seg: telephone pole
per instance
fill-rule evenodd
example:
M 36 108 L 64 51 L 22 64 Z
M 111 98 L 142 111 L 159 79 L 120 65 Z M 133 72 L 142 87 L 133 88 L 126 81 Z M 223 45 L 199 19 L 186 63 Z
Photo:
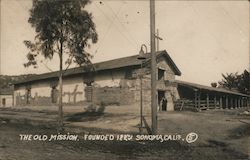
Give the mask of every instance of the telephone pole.
M 155 43 L 155 0 L 150 0 L 150 34 L 151 56 L 151 112 L 152 124 L 151 126 L 152 130 L 152 134 L 157 134 L 157 103 L 156 98 L 157 100 L 156 89 L 156 66 Z

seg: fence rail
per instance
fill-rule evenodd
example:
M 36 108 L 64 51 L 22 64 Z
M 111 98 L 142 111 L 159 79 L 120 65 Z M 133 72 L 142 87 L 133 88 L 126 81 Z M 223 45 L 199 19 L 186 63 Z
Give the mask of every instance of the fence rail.
M 184 99 L 180 99 L 174 102 L 175 108 L 175 109 L 179 110 L 188 109 L 194 110 L 194 109 L 198 111 L 198 110 L 211 109 L 220 108 L 220 105 L 218 101 L 212 100 L 206 101 L 208 100 L 200 100 L 199 102 L 197 101 Z
M 230 102 L 229 99 L 210 99 L 202 100 L 198 99 L 194 100 L 186 99 L 179 99 L 174 102 L 175 110 L 184 110 L 182 109 L 189 110 L 193 110 L 198 111 L 203 110 L 214 109 L 218 108 L 225 109 L 225 108 L 229 109 L 244 107 L 250 107 L 249 102 L 248 100 L 236 99 L 230 99 Z

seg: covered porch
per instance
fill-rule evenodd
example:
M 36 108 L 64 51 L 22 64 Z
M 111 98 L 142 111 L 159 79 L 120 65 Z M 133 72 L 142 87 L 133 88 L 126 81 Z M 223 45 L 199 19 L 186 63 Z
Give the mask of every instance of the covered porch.
M 179 96 L 180 94 L 180 99 L 176 100 L 175 103 L 175 107 L 179 108 L 181 110 L 186 108 L 183 107 L 187 107 L 192 108 L 198 111 L 204 110 L 215 109 L 235 109 L 243 107 L 250 107 L 250 96 L 248 95 L 237 92 L 232 91 L 220 88 L 209 87 L 207 86 L 191 83 L 189 82 L 177 81 Z

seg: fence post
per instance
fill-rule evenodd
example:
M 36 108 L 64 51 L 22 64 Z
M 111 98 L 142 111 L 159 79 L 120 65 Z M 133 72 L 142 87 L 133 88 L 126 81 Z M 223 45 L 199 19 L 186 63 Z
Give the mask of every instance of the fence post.
M 226 107 L 225 105 L 226 109 L 229 109 L 228 102 L 228 96 L 226 96 Z
M 198 100 L 198 106 L 200 112 L 201 110 L 201 104 L 200 99 L 201 93 L 199 91 Z
M 217 107 L 216 95 L 215 97 L 214 95 L 214 109 L 218 108 Z
M 209 95 L 208 93 L 206 99 L 207 104 L 206 108 L 207 106 L 207 110 L 209 110 Z
M 193 90 L 195 91 L 195 94 L 194 97 L 195 95 L 194 100 L 194 106 L 196 110 L 197 108 L 197 89 Z

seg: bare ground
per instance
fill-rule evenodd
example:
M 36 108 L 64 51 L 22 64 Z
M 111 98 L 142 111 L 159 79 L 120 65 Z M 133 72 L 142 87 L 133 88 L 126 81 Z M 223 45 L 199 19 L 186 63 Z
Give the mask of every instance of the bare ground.
M 0 116 L 1 123 L 0 126 L 0 160 L 12 160 L 16 159 L 20 160 L 25 159 L 25 160 L 32 159 L 36 160 L 45 159 L 97 159 L 175 159 L 186 160 L 190 159 L 205 160 L 241 160 L 249 159 L 249 155 L 250 119 L 249 115 L 241 115 L 246 108 L 234 110 L 213 110 L 198 112 L 163 112 L 158 114 L 158 122 L 159 134 L 180 134 L 184 137 L 191 132 L 196 132 L 199 136 L 197 141 L 191 144 L 183 142 L 170 141 L 162 143 L 157 141 L 151 142 L 139 143 L 134 141 L 130 142 L 105 141 L 85 141 L 81 140 L 77 142 L 61 141 L 48 142 L 32 141 L 20 141 L 19 134 L 25 133 L 26 134 L 56 134 L 55 124 L 57 115 L 53 110 L 49 112 L 44 110 L 36 111 L 27 109 L 25 110 L 1 109 Z M 69 112 L 65 114 L 66 125 L 71 131 L 80 134 L 85 131 L 95 132 L 122 133 L 134 133 L 139 131 L 137 127 L 139 120 L 138 115 L 124 112 L 119 113 L 117 107 L 109 107 L 104 114 L 96 115 Z M 150 124 L 150 117 L 148 116 L 148 121 Z M 45 124 L 42 126 L 37 124 Z

